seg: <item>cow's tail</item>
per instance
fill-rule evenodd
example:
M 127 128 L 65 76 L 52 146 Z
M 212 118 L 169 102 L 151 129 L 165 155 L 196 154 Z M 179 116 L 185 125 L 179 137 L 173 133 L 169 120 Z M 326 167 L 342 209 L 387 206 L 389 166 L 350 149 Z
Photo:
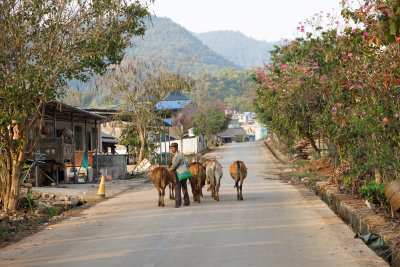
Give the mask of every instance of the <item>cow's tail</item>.
M 234 188 L 237 188 L 240 180 L 240 165 L 239 161 L 236 161 L 237 167 L 237 179 L 235 180 L 235 184 Z

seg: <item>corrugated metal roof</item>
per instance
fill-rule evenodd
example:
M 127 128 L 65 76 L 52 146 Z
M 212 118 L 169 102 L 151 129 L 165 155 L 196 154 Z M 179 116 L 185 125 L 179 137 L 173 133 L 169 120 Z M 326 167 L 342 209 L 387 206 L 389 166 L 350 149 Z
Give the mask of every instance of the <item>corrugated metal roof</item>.
M 192 102 L 192 100 L 180 100 L 176 101 L 162 101 L 156 104 L 156 110 L 163 110 L 168 109 L 173 110 L 177 110 L 185 108 L 188 104 Z
M 186 100 L 190 100 L 191 102 L 191 98 L 184 94 L 180 92 L 173 92 L 168 95 L 168 96 L 163 99 L 163 101 L 169 101 Z
M 235 137 L 239 135 L 246 135 L 246 134 L 242 128 L 229 128 L 217 134 L 218 137 L 227 138 L 232 137 L 230 138 Z

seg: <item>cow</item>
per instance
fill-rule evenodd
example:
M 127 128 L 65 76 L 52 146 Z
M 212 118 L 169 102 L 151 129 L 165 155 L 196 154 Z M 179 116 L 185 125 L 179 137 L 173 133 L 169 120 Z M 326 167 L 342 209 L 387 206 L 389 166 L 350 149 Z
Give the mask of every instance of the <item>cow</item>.
M 189 179 L 191 184 L 192 192 L 194 201 L 200 203 L 200 196 L 202 196 L 202 185 L 203 185 L 206 178 L 206 172 L 204 168 L 200 163 L 196 162 L 192 162 L 189 166 L 189 171 L 193 174 L 192 178 Z
M 237 200 L 243 200 L 242 193 L 242 186 L 243 182 L 247 175 L 247 169 L 245 165 L 242 161 L 236 161 L 230 165 L 230 173 L 231 177 L 235 180 L 235 184 L 234 189 L 236 186 L 237 190 Z M 239 184 L 240 182 L 240 186 Z
M 162 206 L 163 207 L 165 206 L 164 202 L 165 188 L 168 184 L 175 184 L 175 178 L 171 171 L 168 168 L 164 167 L 156 167 L 151 173 L 151 178 L 158 192 L 159 198 L 158 202 L 158 206 Z
M 214 199 L 214 200 L 219 201 L 219 193 L 220 181 L 223 175 L 222 167 L 220 163 L 216 160 L 210 160 L 203 163 L 203 165 L 206 169 L 207 183 L 209 183 L 210 184 L 211 194 Z

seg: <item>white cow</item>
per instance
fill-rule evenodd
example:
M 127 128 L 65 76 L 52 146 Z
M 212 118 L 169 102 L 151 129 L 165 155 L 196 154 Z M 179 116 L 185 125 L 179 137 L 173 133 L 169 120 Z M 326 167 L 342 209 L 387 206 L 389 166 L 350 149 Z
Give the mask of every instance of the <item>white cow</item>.
M 210 188 L 212 192 L 212 196 L 215 200 L 219 201 L 219 193 L 220 181 L 223 175 L 222 167 L 220 163 L 216 160 L 210 160 L 203 163 L 203 165 L 206 169 L 206 173 L 207 187 L 210 183 Z

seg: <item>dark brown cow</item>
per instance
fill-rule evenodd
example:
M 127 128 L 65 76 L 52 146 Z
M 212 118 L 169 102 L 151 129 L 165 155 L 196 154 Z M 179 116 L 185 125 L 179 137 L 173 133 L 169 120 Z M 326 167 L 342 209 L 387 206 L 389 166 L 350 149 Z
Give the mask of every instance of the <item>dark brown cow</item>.
M 175 184 L 175 180 L 173 175 L 171 175 L 171 172 L 165 167 L 156 167 L 151 173 L 151 178 L 158 192 L 159 198 L 158 202 L 158 206 L 162 206 L 163 207 L 165 206 L 164 202 L 165 188 L 170 183 L 174 185 Z
M 193 176 L 193 177 L 189 179 L 191 184 L 192 192 L 194 201 L 200 203 L 200 197 L 202 194 L 202 185 L 203 185 L 206 178 L 206 175 L 205 170 L 201 164 L 196 162 L 190 164 L 189 169 Z
M 242 186 L 243 182 L 247 175 L 247 169 L 245 165 L 242 161 L 236 161 L 230 165 L 230 173 L 231 177 L 235 180 L 235 186 L 233 186 L 237 188 L 237 199 L 239 200 L 243 200 L 242 193 Z M 240 186 L 239 184 L 240 182 Z

